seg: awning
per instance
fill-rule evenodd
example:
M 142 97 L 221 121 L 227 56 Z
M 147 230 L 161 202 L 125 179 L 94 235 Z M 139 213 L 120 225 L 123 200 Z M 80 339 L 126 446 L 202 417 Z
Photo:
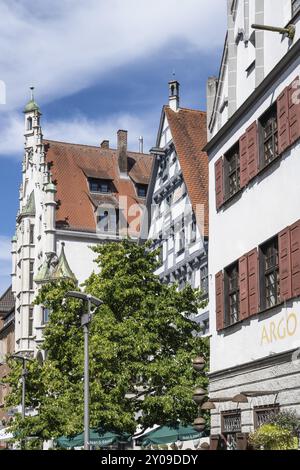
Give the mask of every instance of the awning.
M 174 443 L 178 441 L 185 441 L 198 439 L 202 437 L 205 437 L 206 433 L 204 432 L 199 433 L 191 426 L 184 426 L 180 425 L 173 427 L 162 426 L 154 430 L 149 432 L 137 439 L 137 441 L 141 441 L 141 445 L 146 446 L 152 444 L 169 444 Z
M 123 434 L 123 435 L 113 432 L 107 432 L 103 433 L 92 428 L 90 431 L 90 442 L 89 440 L 90 445 L 104 447 L 120 442 L 130 442 L 131 438 L 130 434 Z M 59 446 L 64 448 L 68 448 L 81 447 L 84 445 L 84 434 L 82 433 L 77 435 L 72 438 L 64 437 L 58 438 L 56 441 Z

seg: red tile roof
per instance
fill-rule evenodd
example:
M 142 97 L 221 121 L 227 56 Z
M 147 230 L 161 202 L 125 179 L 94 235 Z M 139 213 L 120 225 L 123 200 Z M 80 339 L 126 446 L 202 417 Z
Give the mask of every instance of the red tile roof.
M 206 113 L 201 111 L 182 108 L 177 112 L 170 109 L 169 106 L 165 106 L 165 112 L 170 128 L 176 150 L 187 189 L 194 211 L 198 205 L 204 205 L 204 236 L 208 237 L 209 227 L 208 196 L 208 157 L 206 153 L 202 151 L 207 142 Z
M 94 232 L 96 228 L 95 207 L 96 198 L 90 193 L 88 184 L 87 177 L 95 177 L 112 180 L 114 191 L 110 196 L 119 202 L 121 197 L 127 197 L 127 210 L 135 204 L 145 203 L 144 199 L 138 198 L 134 182 L 148 184 L 151 175 L 152 161 L 152 156 L 146 154 L 127 152 L 128 159 L 129 179 L 120 178 L 118 163 L 118 150 L 91 146 L 45 140 L 46 161 L 49 165 L 52 176 L 52 180 L 57 186 L 56 200 L 58 204 L 56 216 L 56 224 L 73 230 L 88 231 Z M 127 222 L 131 222 L 139 216 L 135 213 L 129 215 L 125 211 Z

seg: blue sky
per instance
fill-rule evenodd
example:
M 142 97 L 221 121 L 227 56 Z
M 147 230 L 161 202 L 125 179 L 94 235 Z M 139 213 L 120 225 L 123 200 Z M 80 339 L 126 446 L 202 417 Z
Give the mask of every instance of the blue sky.
M 145 0 L 42 0 L 1 0 L 0 5 L 0 78 L 6 85 L 6 104 L 0 104 L 0 157 L 1 173 L 0 198 L 0 293 L 9 284 L 10 264 L 9 241 L 14 232 L 23 152 L 23 121 L 22 108 L 28 99 L 30 84 L 35 86 L 35 97 L 43 112 L 42 125 L 45 138 L 97 145 L 104 139 L 109 139 L 113 147 L 116 143 L 116 131 L 121 127 L 129 130 L 129 149 L 137 151 L 139 134 L 144 136 L 145 151 L 154 145 L 162 106 L 168 99 L 168 83 L 174 71 L 181 85 L 181 106 L 205 110 L 205 88 L 207 77 L 218 73 L 226 27 L 225 0 L 185 0 L 181 2 L 153 0 L 149 2 Z

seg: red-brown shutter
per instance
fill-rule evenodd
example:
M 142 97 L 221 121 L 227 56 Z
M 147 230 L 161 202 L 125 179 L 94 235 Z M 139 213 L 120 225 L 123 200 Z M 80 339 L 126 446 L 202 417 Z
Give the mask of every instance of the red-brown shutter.
M 222 270 L 221 272 L 217 273 L 215 277 L 216 300 L 216 327 L 217 331 L 223 330 L 224 326 L 224 278 Z
M 259 170 L 259 154 L 258 137 L 258 133 L 257 122 L 255 121 L 246 131 L 247 136 L 248 154 L 248 177 L 249 181 L 256 176 Z
M 220 208 L 224 201 L 224 168 L 223 157 L 220 157 L 215 164 L 215 182 L 216 202 L 216 206 L 217 210 Z
M 248 278 L 249 300 L 249 317 L 257 314 L 259 310 L 259 267 L 258 252 L 257 247 L 248 254 Z
M 291 262 L 292 284 L 292 296 L 295 297 L 300 296 L 300 220 L 294 224 L 294 225 L 290 227 L 291 253 Z
M 289 129 L 290 145 L 300 138 L 300 97 L 299 80 L 298 76 L 291 85 L 290 85 L 288 89 L 289 109 Z
M 278 149 L 279 155 L 288 148 L 290 144 L 289 117 L 289 105 L 288 92 L 288 88 L 285 88 L 279 96 L 277 100 L 277 113 L 278 135 Z
M 243 134 L 239 141 L 240 166 L 240 187 L 242 188 L 247 185 L 249 180 L 248 173 L 248 144 L 247 133 Z
M 279 267 L 280 289 L 280 296 L 282 301 L 290 299 L 292 296 L 291 268 L 291 251 L 290 236 L 290 232 L 289 228 L 288 228 L 279 233 L 278 237 L 279 259 Z
M 249 303 L 248 280 L 248 261 L 247 256 L 243 256 L 243 257 L 239 259 L 239 279 L 240 301 L 240 319 L 243 320 L 249 317 Z
M 219 435 L 211 435 L 210 438 L 210 450 L 216 450 L 218 449 L 219 441 L 220 438 Z

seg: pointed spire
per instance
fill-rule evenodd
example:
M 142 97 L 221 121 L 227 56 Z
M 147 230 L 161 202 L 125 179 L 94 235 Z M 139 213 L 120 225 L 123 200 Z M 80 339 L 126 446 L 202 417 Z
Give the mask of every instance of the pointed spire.
M 64 248 L 66 243 L 62 242 L 61 245 L 62 245 L 61 252 L 60 257 L 59 255 L 58 263 L 53 272 L 51 276 L 51 280 L 68 279 L 70 279 L 77 282 L 76 278 L 70 267 L 66 257 Z

